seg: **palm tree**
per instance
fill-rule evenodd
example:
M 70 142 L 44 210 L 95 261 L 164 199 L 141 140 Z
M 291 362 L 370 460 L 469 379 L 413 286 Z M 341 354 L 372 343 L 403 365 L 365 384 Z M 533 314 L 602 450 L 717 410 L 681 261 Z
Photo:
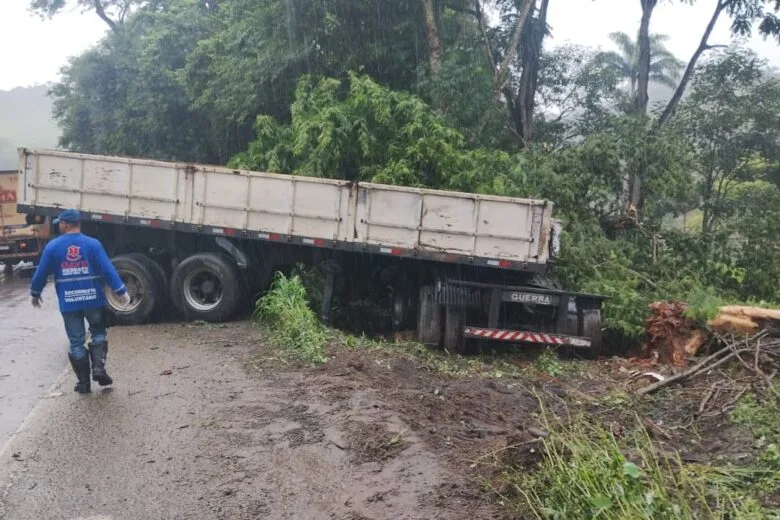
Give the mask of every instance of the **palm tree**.
M 628 34 L 621 32 L 615 32 L 608 35 L 618 48 L 618 51 L 605 52 L 600 55 L 603 62 L 630 85 L 630 96 L 635 97 L 639 73 L 638 68 L 638 45 Z M 679 60 L 666 48 L 665 43 L 668 39 L 668 35 L 658 34 L 650 35 L 651 43 L 650 47 L 651 51 L 650 82 L 667 86 L 671 88 L 675 88 L 679 79 L 684 63 Z

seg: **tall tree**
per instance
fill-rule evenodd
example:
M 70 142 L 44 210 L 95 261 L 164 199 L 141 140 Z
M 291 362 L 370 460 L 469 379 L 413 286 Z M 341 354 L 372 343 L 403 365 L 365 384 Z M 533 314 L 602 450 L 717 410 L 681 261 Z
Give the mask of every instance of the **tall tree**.
M 763 63 L 752 53 L 739 48 L 718 54 L 701 66 L 694 78 L 689 98 L 680 107 L 677 120 L 674 124 L 689 141 L 699 184 L 699 197 L 703 215 L 702 232 L 711 233 L 729 216 L 731 192 L 739 183 L 763 178 L 766 169 L 780 161 L 780 81 L 768 77 Z
M 648 90 L 650 78 L 651 56 L 650 21 L 658 0 L 640 0 L 642 11 L 637 44 L 637 65 L 638 63 L 636 106 L 639 114 L 643 115 L 647 112 L 648 98 Z
M 316 3 L 306 0 L 231 0 L 220 6 L 217 27 L 213 35 L 201 42 L 189 58 L 187 69 L 189 88 L 198 106 L 208 108 L 249 130 L 257 114 L 264 113 L 288 119 L 297 79 L 304 74 L 340 77 L 350 70 L 359 70 L 394 88 L 412 89 L 419 79 L 419 66 L 427 62 L 425 12 L 421 0 L 400 0 L 393 2 L 374 0 L 359 2 L 348 0 L 324 0 Z M 446 49 L 446 34 L 440 34 L 442 45 Z
M 639 77 L 639 67 L 638 44 L 627 34 L 623 32 L 614 32 L 608 35 L 617 47 L 617 51 L 603 52 L 600 57 L 613 71 L 627 83 L 632 99 L 636 97 Z M 666 48 L 665 44 L 668 40 L 668 36 L 661 34 L 650 34 L 650 58 L 649 81 L 673 88 L 677 85 L 684 63 L 679 60 Z
M 668 36 L 658 34 L 650 34 L 646 35 L 649 46 L 649 59 L 646 70 L 640 64 L 641 53 L 640 49 L 641 35 L 635 43 L 630 36 L 622 32 L 616 32 L 609 35 L 618 48 L 617 52 L 613 51 L 600 54 L 600 59 L 607 64 L 614 74 L 624 78 L 629 87 L 629 92 L 635 109 L 642 118 L 645 114 L 647 109 L 647 88 L 650 83 L 657 83 L 674 88 L 683 64 L 665 46 Z M 624 198 L 627 205 L 626 211 L 633 219 L 641 204 L 641 186 L 644 175 L 641 164 L 638 169 L 631 171 L 626 180 Z M 641 78 L 646 77 L 647 84 L 642 85 Z
M 517 88 L 517 94 L 513 103 L 515 111 L 519 112 L 519 119 L 516 123 L 521 130 L 522 142 L 529 146 L 534 137 L 534 120 L 541 54 L 542 54 L 543 41 L 547 33 L 547 17 L 549 5 L 549 0 L 542 0 L 536 17 L 530 22 L 532 26 L 524 34 L 519 61 L 522 66 Z
M 425 16 L 426 34 L 428 45 L 429 63 L 430 69 L 432 74 L 436 74 L 441 70 L 442 54 L 442 48 L 437 26 L 433 0 L 422 0 Z
M 548 35 L 547 18 L 549 0 L 541 0 L 538 5 L 536 0 L 493 0 L 493 7 L 498 11 L 500 22 L 496 28 L 489 27 L 483 6 L 479 0 L 475 0 L 475 10 L 487 52 L 494 71 L 494 98 L 496 102 L 503 100 L 509 112 L 510 124 L 520 143 L 528 146 L 532 140 L 536 90 L 537 90 L 539 62 L 544 38 Z
M 536 4 L 536 0 L 522 0 L 519 7 L 516 2 L 502 2 L 497 3 L 505 11 L 504 20 L 511 21 L 511 35 L 506 46 L 503 50 L 503 55 L 497 65 L 495 81 L 495 93 L 498 98 L 508 84 L 510 79 L 510 67 L 516 60 L 520 43 L 528 20 L 531 13 Z
M 127 20 L 124 30 L 110 34 L 97 47 L 73 59 L 62 71 L 62 80 L 53 86 L 54 114 L 62 129 L 61 145 L 77 151 L 216 163 L 226 161 L 233 149 L 244 147 L 248 139 L 236 142 L 230 123 L 207 111 L 195 106 L 187 91 L 188 87 L 184 70 L 189 54 L 214 28 L 213 13 L 200 3 L 188 0 L 172 4 L 164 10 L 142 9 Z
M 449 10 L 471 18 L 479 32 L 492 76 L 493 103 L 503 105 L 508 110 L 509 126 L 519 144 L 530 144 L 533 137 L 533 126 L 540 57 L 544 38 L 548 34 L 547 19 L 549 0 L 456 0 L 449 2 L 430 0 L 422 0 L 425 11 L 430 67 L 436 74 L 439 68 L 440 47 L 437 43 L 434 13 Z M 485 110 L 478 133 L 483 129 L 492 115 L 492 110 Z M 490 24 L 493 18 L 498 18 L 498 24 Z M 429 12 L 429 7 L 434 7 L 433 12 Z M 488 16 L 488 10 L 492 12 L 493 16 Z M 449 52 L 445 46 L 443 53 Z
M 413 90 L 420 80 L 420 65 L 427 61 L 423 3 L 416 0 L 354 2 L 350 0 L 218 0 L 147 0 L 129 15 L 119 31 L 113 32 L 93 50 L 74 60 L 64 72 L 62 82 L 54 87 L 58 118 L 64 129 L 62 142 L 73 149 L 223 163 L 247 146 L 253 135 L 253 124 L 258 114 L 267 114 L 288 121 L 297 79 L 305 73 L 341 77 L 351 70 L 361 70 L 391 88 Z M 447 30 L 439 35 L 444 47 L 452 40 Z

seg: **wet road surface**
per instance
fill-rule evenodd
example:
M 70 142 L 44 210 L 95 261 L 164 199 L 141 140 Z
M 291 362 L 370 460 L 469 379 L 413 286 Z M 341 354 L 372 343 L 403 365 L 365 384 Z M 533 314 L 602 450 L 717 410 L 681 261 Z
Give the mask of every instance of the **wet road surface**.
M 72 391 L 75 379 L 70 370 L 61 372 L 53 388 L 39 401 L 22 426 L 0 453 L 0 520 L 152 520 L 226 518 L 215 515 L 214 507 L 205 502 L 210 480 L 215 476 L 220 456 L 209 453 L 197 440 L 202 424 L 208 422 L 205 412 L 213 398 L 224 400 L 227 391 L 208 390 L 232 382 L 229 376 L 244 378 L 239 368 L 221 369 L 209 348 L 189 349 L 186 341 L 178 341 L 176 332 L 190 330 L 179 324 L 146 327 L 109 329 L 108 369 L 115 382 L 114 387 L 100 388 L 93 382 L 92 394 L 81 396 Z
M 6 275 L 0 272 L 0 449 L 6 443 L 41 397 L 45 395 L 67 364 L 67 340 L 57 307 L 56 296 L 51 286 L 46 288 L 42 309 L 36 309 L 31 306 L 29 294 L 29 279 L 22 279 L 15 275 Z
M 264 347 L 252 325 L 246 322 L 211 326 L 173 323 L 109 329 L 109 369 L 116 384 L 83 397 L 73 392 L 74 375 L 65 370 L 28 416 L 21 427 L 0 452 L 0 520 L 356 520 L 468 520 L 494 516 L 473 514 L 456 500 L 440 505 L 436 489 L 453 483 L 443 464 L 395 414 L 384 409 L 383 400 L 370 388 L 355 390 L 352 399 L 329 393 L 346 382 L 342 374 L 322 374 L 314 381 L 315 372 L 306 370 L 278 373 L 274 370 L 244 369 L 275 354 Z M 361 461 L 349 448 L 353 434 L 376 436 L 364 427 L 371 421 L 381 422 L 389 439 L 403 432 L 404 450 L 395 458 Z M 56 344 L 54 329 L 46 331 Z

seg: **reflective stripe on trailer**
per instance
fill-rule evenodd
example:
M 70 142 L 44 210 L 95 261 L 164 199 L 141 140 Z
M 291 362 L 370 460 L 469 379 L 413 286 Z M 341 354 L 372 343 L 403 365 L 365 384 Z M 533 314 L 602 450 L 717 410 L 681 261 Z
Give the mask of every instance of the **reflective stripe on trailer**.
M 515 331 L 496 329 L 490 329 L 470 327 L 466 327 L 463 332 L 467 337 L 481 339 L 485 339 L 497 341 L 535 343 L 553 345 L 569 345 L 577 347 L 591 347 L 591 341 L 586 338 L 535 332 Z

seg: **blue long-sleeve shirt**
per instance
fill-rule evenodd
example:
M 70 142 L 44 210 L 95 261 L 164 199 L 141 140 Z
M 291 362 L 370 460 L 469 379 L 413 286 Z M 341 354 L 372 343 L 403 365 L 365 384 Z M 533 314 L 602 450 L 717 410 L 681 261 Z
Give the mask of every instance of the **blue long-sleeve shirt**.
M 45 247 L 31 282 L 31 294 L 35 297 L 40 297 L 49 276 L 54 275 L 60 311 L 64 313 L 101 307 L 105 305 L 104 284 L 109 286 L 118 296 L 128 291 L 108 257 L 102 245 L 98 240 L 79 233 L 66 233 L 50 241 Z

